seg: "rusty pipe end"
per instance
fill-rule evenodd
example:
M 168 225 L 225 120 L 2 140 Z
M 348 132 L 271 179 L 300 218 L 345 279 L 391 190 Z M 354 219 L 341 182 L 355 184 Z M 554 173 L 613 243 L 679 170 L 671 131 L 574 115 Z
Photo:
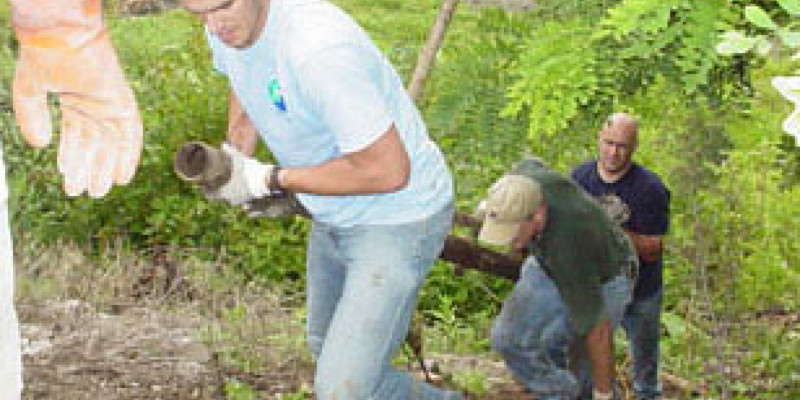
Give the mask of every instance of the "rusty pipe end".
M 193 141 L 182 145 L 176 153 L 174 161 L 174 169 L 179 178 L 188 182 L 201 185 L 209 189 L 216 189 L 226 183 L 230 178 L 231 169 L 230 158 L 221 150 L 202 142 L 197 141 Z

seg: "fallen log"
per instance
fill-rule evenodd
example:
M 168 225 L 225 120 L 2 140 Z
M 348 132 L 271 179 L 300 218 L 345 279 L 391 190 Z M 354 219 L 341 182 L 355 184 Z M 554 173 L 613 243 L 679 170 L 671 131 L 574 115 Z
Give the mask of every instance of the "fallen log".
M 522 257 L 518 257 L 500 253 L 484 248 L 456 235 L 450 234 L 446 239 L 443 251 L 438 258 L 454 263 L 457 269 L 473 269 L 491 275 L 515 281 L 519 276 L 520 267 L 522 263 Z

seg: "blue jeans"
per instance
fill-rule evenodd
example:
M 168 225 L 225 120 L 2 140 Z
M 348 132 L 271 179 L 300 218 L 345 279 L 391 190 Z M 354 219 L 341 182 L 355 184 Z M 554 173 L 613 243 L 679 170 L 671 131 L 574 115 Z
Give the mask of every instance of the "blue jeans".
M 492 330 L 492 345 L 503 357 L 514 378 L 540 399 L 574 399 L 579 393 L 579 385 L 574 375 L 566 369 L 568 348 L 575 339 L 575 335 L 570 327 L 567 309 L 554 283 L 541 267 L 535 257 L 528 257 L 522 268 L 521 275 L 513 290 L 505 302 Z M 619 326 L 623 313 L 632 293 L 632 284 L 628 277 L 620 276 L 611 280 L 603 285 L 605 312 L 609 318 L 613 327 Z
M 317 364 L 314 387 L 317 400 L 413 400 L 461 399 L 457 393 L 441 390 L 414 379 L 407 373 L 396 371 L 389 363 L 405 339 L 420 287 L 434 262 L 442 250 L 444 240 L 452 225 L 453 207 L 449 207 L 421 220 L 399 225 L 375 225 L 339 228 L 317 222 L 313 224 L 307 253 L 308 315 L 307 335 L 309 348 Z
M 658 399 L 661 395 L 661 387 L 658 378 L 660 323 L 663 289 L 659 289 L 657 293 L 643 299 L 635 299 L 628 307 L 623 318 L 622 325 L 628 339 L 633 361 L 633 387 L 638 400 Z

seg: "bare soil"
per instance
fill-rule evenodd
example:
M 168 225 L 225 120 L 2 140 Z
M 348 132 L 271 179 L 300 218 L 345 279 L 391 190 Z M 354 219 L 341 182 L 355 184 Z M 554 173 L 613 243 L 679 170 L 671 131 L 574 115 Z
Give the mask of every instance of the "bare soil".
M 206 321 L 183 310 L 163 311 L 135 305 L 116 308 L 110 312 L 102 312 L 83 300 L 68 300 L 18 304 L 22 327 L 26 390 L 24 399 L 94 400 L 151 399 L 225 399 L 225 385 L 233 380 L 247 384 L 258 392 L 259 399 L 278 399 L 288 394 L 304 393 L 309 400 L 313 370 L 311 364 L 303 361 L 301 354 L 286 358 L 286 349 L 271 349 L 283 360 L 265 368 L 251 371 L 223 362 L 221 354 L 229 343 L 211 343 L 201 339 Z M 494 386 L 489 394 L 471 397 L 477 399 L 526 399 L 530 398 L 509 379 L 501 363 L 476 357 L 436 355 L 435 359 L 443 372 L 472 370 L 487 376 Z M 417 368 L 411 367 L 412 371 L 422 377 Z
M 80 300 L 35 304 L 24 304 L 18 307 L 22 324 L 23 345 L 26 389 L 25 399 L 205 399 L 217 398 L 217 371 L 213 361 L 211 350 L 197 339 L 196 334 L 203 323 L 195 317 L 183 315 L 172 315 L 150 310 L 144 307 L 133 307 L 114 313 L 97 312 L 92 305 Z
M 146 300 L 100 305 L 78 299 L 41 301 L 22 298 L 17 305 L 21 321 L 26 389 L 24 399 L 92 400 L 157 399 L 226 399 L 226 389 L 235 381 L 249 386 L 259 399 L 281 399 L 290 394 L 311 400 L 313 368 L 302 345 L 302 326 L 289 321 L 287 313 L 273 306 L 249 308 L 244 315 L 258 315 L 251 328 L 221 329 L 227 311 L 237 309 L 254 296 L 244 296 L 237 299 L 228 299 L 216 312 L 221 318 L 199 311 L 195 303 L 159 305 Z M 520 400 L 533 398 L 511 379 L 503 363 L 484 355 L 472 356 L 441 354 L 426 354 L 426 362 L 437 385 L 453 387 L 450 377 L 455 373 L 474 373 L 485 378 L 490 388 L 487 393 L 469 394 L 468 400 Z M 247 358 L 244 351 L 256 354 L 251 365 L 232 362 L 230 355 Z M 425 378 L 415 362 L 405 366 L 420 379 Z M 682 398 L 680 390 L 670 387 L 668 398 Z

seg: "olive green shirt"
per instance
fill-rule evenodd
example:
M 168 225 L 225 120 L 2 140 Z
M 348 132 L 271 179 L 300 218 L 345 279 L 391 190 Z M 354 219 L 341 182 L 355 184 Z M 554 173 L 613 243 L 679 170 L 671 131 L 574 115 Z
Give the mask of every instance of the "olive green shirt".
M 540 183 L 547 208 L 546 224 L 541 235 L 530 243 L 531 253 L 539 257 L 545 271 L 555 283 L 568 310 L 571 324 L 578 335 L 585 336 L 605 317 L 602 284 L 621 274 L 621 267 L 629 258 L 631 249 L 618 226 L 612 222 L 605 212 L 580 188 L 567 177 L 551 169 L 534 159 L 526 159 L 515 165 L 511 174 L 528 176 Z

